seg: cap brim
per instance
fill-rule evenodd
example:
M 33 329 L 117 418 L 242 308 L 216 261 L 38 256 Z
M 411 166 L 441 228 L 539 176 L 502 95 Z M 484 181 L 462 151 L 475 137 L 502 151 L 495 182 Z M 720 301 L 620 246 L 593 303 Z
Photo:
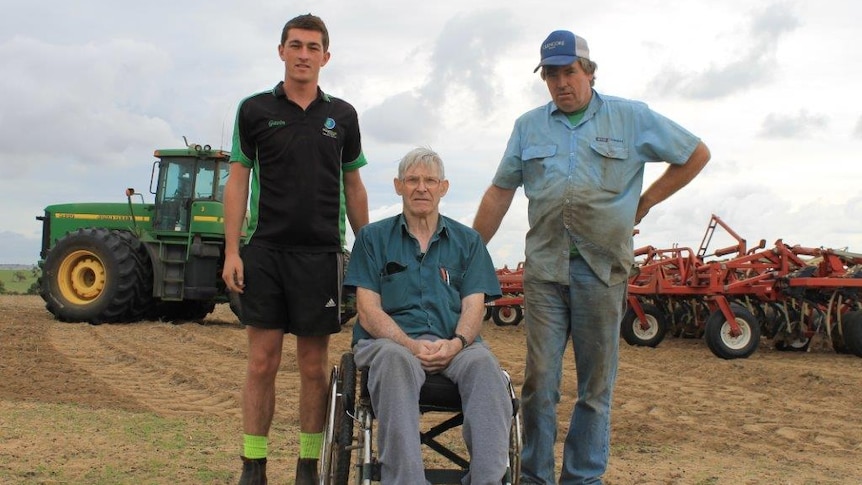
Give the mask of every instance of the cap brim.
M 578 57 L 576 56 L 553 56 L 543 59 L 539 64 L 534 70 L 534 73 L 538 71 L 542 66 L 567 66 L 572 64 L 577 61 Z

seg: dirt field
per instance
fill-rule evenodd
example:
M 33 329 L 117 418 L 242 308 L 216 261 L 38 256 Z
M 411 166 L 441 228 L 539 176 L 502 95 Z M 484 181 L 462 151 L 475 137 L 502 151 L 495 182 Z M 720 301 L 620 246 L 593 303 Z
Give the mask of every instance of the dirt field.
M 180 484 L 235 483 L 238 478 L 240 443 L 239 387 L 243 377 L 246 345 L 244 332 L 225 304 L 201 324 L 142 323 L 126 325 L 63 324 L 52 320 L 38 296 L 0 296 L 0 484 Z M 860 484 L 862 477 L 862 358 L 828 352 L 790 353 L 772 351 L 766 341 L 750 359 L 726 361 L 714 357 L 700 340 L 668 339 L 655 349 L 622 346 L 620 374 L 614 404 L 612 454 L 606 484 Z M 279 395 L 271 438 L 269 474 L 272 484 L 291 483 L 296 454 L 297 382 L 292 340 L 288 340 L 278 383 Z M 522 327 L 497 327 L 487 321 L 483 334 L 519 387 L 523 377 L 524 332 Z M 574 394 L 574 368 L 568 355 L 560 417 L 560 434 L 565 433 Z M 349 326 L 334 338 L 330 358 L 334 364 L 349 344 Z

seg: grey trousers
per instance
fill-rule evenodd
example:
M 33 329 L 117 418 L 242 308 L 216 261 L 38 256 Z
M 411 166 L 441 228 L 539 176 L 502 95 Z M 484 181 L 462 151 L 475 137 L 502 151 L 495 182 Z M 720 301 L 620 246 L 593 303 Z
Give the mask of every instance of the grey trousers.
M 419 426 L 419 395 L 426 376 L 418 361 L 408 349 L 388 339 L 363 339 L 354 347 L 354 359 L 358 368 L 368 367 L 368 386 L 378 423 L 377 437 L 382 484 L 425 484 Z M 470 457 L 470 469 L 464 480 L 464 485 L 500 484 L 506 470 L 512 415 L 512 405 L 505 380 L 497 360 L 482 342 L 475 342 L 459 353 L 442 373 L 458 385 L 464 416 L 462 432 Z

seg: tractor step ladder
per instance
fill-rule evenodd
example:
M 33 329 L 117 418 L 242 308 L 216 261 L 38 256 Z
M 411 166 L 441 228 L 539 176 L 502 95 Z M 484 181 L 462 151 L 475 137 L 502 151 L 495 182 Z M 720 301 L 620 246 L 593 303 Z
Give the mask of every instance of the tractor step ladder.
M 184 291 L 185 283 L 184 279 L 187 256 L 187 244 L 175 244 L 163 243 L 161 246 L 161 258 L 164 264 L 164 273 L 162 277 L 162 284 L 164 289 L 163 298 L 169 300 L 177 299 L 182 300 L 184 296 Z

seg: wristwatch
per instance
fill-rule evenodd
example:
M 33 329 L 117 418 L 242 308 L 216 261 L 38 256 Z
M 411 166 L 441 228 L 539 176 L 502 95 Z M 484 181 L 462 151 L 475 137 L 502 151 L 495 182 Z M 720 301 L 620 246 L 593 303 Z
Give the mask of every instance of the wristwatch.
M 458 333 L 455 333 L 453 337 L 459 339 L 462 345 L 462 349 L 469 345 L 466 338 L 462 335 Z

